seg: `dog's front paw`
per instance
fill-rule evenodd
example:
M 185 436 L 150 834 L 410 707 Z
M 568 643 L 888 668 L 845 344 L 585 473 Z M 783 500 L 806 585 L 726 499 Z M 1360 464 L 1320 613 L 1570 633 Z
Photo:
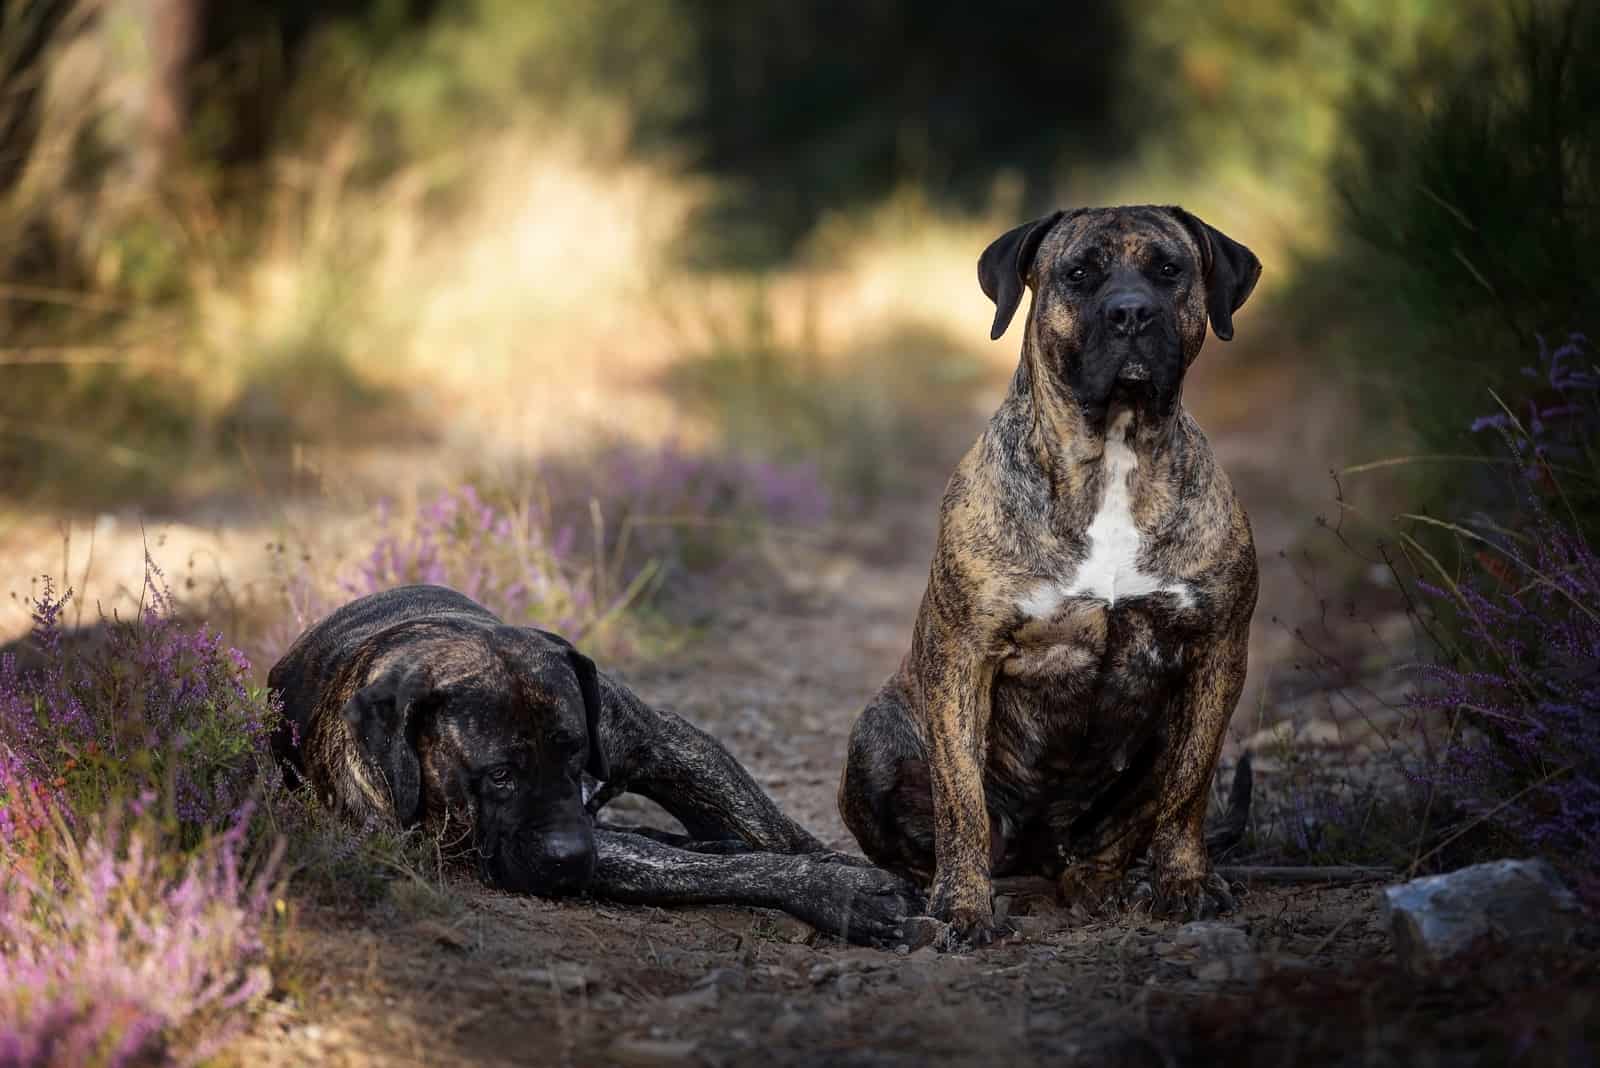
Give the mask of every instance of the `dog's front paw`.
M 931 915 L 949 925 L 944 941 L 944 948 L 954 950 L 986 945 L 993 941 L 996 934 L 988 879 L 976 874 L 962 878 L 948 877 L 941 873 L 935 878 L 929 901 Z
M 837 936 L 858 944 L 879 946 L 890 945 L 903 940 L 907 920 L 923 912 L 923 895 L 914 885 L 889 872 L 870 866 L 859 866 L 823 859 L 811 870 L 814 876 L 806 885 L 798 887 L 788 910 L 824 933 Z
M 1157 914 L 1189 920 L 1205 920 L 1232 913 L 1237 909 L 1237 903 L 1227 881 L 1214 871 L 1203 876 L 1158 880 L 1155 889 L 1152 911 Z

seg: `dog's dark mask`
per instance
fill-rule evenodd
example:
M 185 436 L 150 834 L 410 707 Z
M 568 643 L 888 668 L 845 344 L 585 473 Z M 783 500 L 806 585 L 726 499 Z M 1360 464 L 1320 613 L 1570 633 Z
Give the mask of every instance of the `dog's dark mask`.
M 500 627 L 487 640 L 452 636 L 410 646 L 347 704 L 343 715 L 353 728 L 361 755 L 384 776 L 402 827 L 430 817 L 465 818 L 471 822 L 472 846 L 485 879 L 509 891 L 556 895 L 582 892 L 593 874 L 596 858 L 592 826 L 584 805 L 583 775 L 602 782 L 609 776 L 599 734 L 600 696 L 596 666 L 560 637 L 528 628 Z
M 1013 319 L 1025 287 L 1035 290 L 1025 348 L 1043 362 L 1042 372 L 1060 378 L 1085 413 L 1103 415 L 1108 405 L 1118 397 L 1161 416 L 1175 410 L 1184 373 L 1203 345 L 1207 320 L 1219 340 L 1233 337 L 1232 315 L 1249 296 L 1260 274 L 1260 263 L 1251 251 L 1178 207 L 1138 207 L 1058 212 L 1010 230 L 992 242 L 979 259 L 979 284 L 997 306 L 991 337 L 998 340 Z

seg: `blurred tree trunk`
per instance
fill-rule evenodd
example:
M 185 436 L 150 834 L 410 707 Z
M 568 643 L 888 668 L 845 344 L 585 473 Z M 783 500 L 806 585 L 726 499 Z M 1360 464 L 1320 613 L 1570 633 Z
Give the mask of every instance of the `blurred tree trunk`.
M 142 112 L 137 118 L 131 179 L 136 192 L 146 192 L 159 178 L 185 132 L 188 110 L 185 77 L 197 43 L 202 0 L 122 0 L 132 8 L 144 40 L 148 65 Z

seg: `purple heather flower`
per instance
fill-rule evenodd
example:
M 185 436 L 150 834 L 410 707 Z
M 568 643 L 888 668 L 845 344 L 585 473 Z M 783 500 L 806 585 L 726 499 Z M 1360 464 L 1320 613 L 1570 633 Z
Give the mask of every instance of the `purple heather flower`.
M 34 603 L 34 640 L 46 654 L 43 668 L 22 672 L 12 657 L 0 662 L 0 810 L 9 814 L 0 824 L 0 846 L 17 829 L 25 795 L 40 794 L 58 803 L 65 818 L 74 819 L 83 807 L 132 802 L 146 791 L 171 786 L 179 816 L 193 833 L 229 822 L 264 779 L 275 778 L 268 742 L 277 711 L 249 688 L 247 660 L 215 632 L 183 623 L 153 561 L 147 559 L 146 607 L 137 620 L 107 623 L 103 641 L 79 651 L 63 641 L 59 620 L 71 591 L 59 597 L 47 579 Z
M 279 860 L 275 853 L 248 879 L 242 874 L 243 822 L 202 843 L 171 870 L 172 852 L 152 839 L 144 827 L 123 830 L 113 821 L 100 821 L 80 846 L 69 836 L 48 840 L 56 877 L 41 880 L 20 867 L 9 868 L 0 887 L 0 1064 L 20 1066 L 70 1064 L 119 1066 L 152 1063 L 194 1064 L 214 1055 L 245 1021 L 243 1011 L 269 989 L 260 924 L 267 913 Z
M 1541 485 L 1550 475 L 1544 459 L 1583 456 L 1600 431 L 1600 378 L 1582 337 L 1575 335 L 1552 352 L 1541 341 L 1540 367 L 1527 373 L 1558 393 L 1556 402 L 1532 407 L 1518 438 L 1505 416 L 1481 418 L 1473 425 L 1500 428 L 1524 476 L 1512 504 L 1525 537 L 1493 536 L 1500 557 L 1486 561 L 1486 577 L 1460 585 L 1455 595 L 1421 583 L 1423 592 L 1439 600 L 1453 599 L 1473 654 L 1469 665 L 1436 665 L 1427 670 L 1433 684 L 1416 697 L 1416 708 L 1453 718 L 1459 713 L 1473 730 L 1423 773 L 1450 788 L 1467 809 L 1491 819 L 1564 865 L 1585 894 L 1600 901 L 1600 614 L 1600 558 L 1566 512 L 1547 507 Z

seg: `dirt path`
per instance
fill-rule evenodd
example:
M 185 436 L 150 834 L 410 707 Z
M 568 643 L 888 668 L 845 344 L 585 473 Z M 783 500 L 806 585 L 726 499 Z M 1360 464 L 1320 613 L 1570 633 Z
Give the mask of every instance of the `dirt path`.
M 517 898 L 486 891 L 473 880 L 400 877 L 380 906 L 334 907 L 291 892 L 273 999 L 239 1050 L 241 1062 L 275 1064 L 672 1064 L 1163 1063 L 1140 1043 L 1158 1002 L 1250 987 L 1225 960 L 1175 941 L 1178 926 L 1134 916 L 1123 922 L 1093 922 L 1060 910 L 1040 883 L 1005 888 L 1000 902 L 1019 933 L 1000 944 L 966 955 L 880 953 L 816 939 L 809 928 L 778 913 L 728 908 L 662 910 Z M 833 801 L 849 725 L 902 655 L 926 579 L 942 482 L 996 397 L 975 398 L 972 419 L 952 420 L 944 441 L 891 480 L 900 492 L 857 522 L 846 516 L 825 539 L 765 542 L 762 581 L 740 584 L 738 574 L 704 592 L 711 614 L 704 634 L 684 651 L 621 673 L 646 700 L 674 709 L 720 737 L 788 811 L 837 849 L 855 850 Z M 136 592 L 143 544 L 150 544 L 173 578 L 222 579 L 243 598 L 265 581 L 263 544 L 294 517 L 280 507 L 274 519 L 140 523 L 104 517 L 94 525 L 93 561 L 84 524 L 64 546 L 61 531 L 42 519 L 4 538 L 20 575 L 63 570 L 93 589 Z M 1263 567 L 1263 605 L 1254 634 L 1252 684 L 1259 687 L 1288 654 L 1272 614 L 1288 614 L 1301 597 L 1279 556 L 1308 522 L 1308 508 L 1285 487 L 1304 483 L 1290 455 L 1311 465 L 1313 452 L 1284 447 L 1294 420 L 1268 407 L 1200 414 L 1251 512 Z M 1351 889 L 1253 889 L 1231 924 L 1266 963 L 1250 969 L 1343 971 L 1386 952 L 1370 887 Z M 668 819 L 647 803 L 625 798 L 608 814 L 619 819 Z M 1236 737 L 1254 731 L 1255 689 L 1236 719 Z M 318 530 L 341 525 L 316 501 L 306 501 Z M 26 614 L 13 602 L 4 629 L 19 632 Z
M 1058 909 L 1042 884 L 1014 887 L 1002 900 L 1020 934 L 999 945 L 967 955 L 883 953 L 817 940 L 804 925 L 775 913 L 727 908 L 661 910 L 512 898 L 459 880 L 441 897 L 421 893 L 354 917 L 313 910 L 297 915 L 279 982 L 289 994 L 265 1016 L 243 1054 L 273 1063 L 859 1064 L 1105 1062 L 1137 1033 L 1152 994 L 1215 990 L 1227 977 L 1195 978 L 1208 960 L 1173 941 L 1176 925 L 1146 921 L 1090 922 Z M 910 503 L 892 507 L 865 532 L 826 544 L 777 545 L 781 588 L 721 591 L 713 632 L 688 652 L 627 676 L 645 699 L 673 708 L 721 737 L 789 811 L 837 848 L 855 849 L 833 805 L 849 724 L 902 654 L 925 578 L 933 534 L 932 511 Z M 1286 967 L 1346 964 L 1384 952 L 1370 889 L 1251 892 L 1234 925 Z M 622 815 L 650 816 L 647 803 L 625 801 Z

